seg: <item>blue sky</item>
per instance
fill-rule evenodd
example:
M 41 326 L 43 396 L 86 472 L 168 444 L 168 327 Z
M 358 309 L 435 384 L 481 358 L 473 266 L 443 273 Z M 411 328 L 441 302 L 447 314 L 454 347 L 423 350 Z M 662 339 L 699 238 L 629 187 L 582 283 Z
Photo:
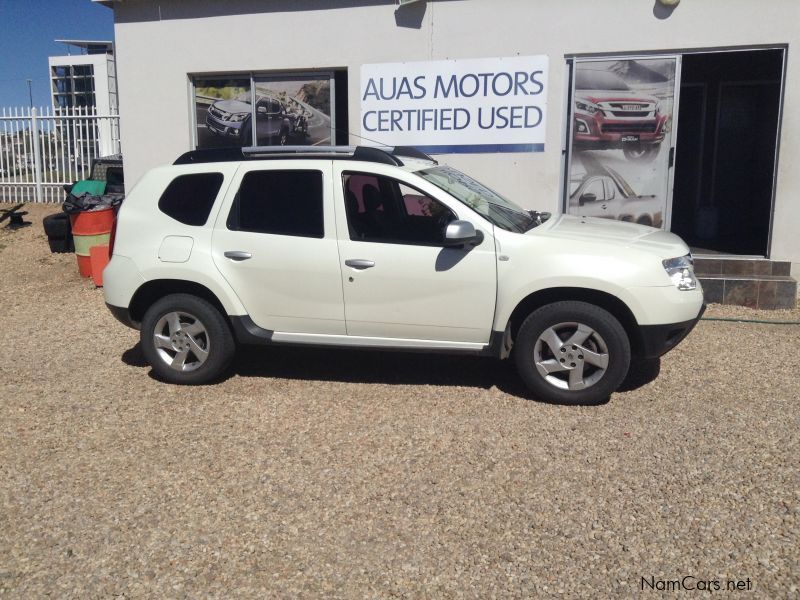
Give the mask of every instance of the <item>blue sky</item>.
M 57 39 L 113 40 L 113 11 L 90 0 L 0 0 L 0 83 L 0 107 L 17 106 L 28 106 L 29 102 L 27 79 L 31 78 L 34 106 L 50 106 L 48 71 L 48 56 L 67 54 L 67 46 L 53 42 Z M 73 55 L 79 50 L 72 48 Z

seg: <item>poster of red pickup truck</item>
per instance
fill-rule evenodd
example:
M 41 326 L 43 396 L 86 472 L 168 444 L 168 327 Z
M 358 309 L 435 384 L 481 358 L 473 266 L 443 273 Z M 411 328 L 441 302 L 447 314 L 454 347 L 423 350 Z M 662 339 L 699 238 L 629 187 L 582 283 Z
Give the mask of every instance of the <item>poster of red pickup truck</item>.
M 572 113 L 572 146 L 567 209 L 569 213 L 630 221 L 657 227 L 665 226 L 668 205 L 671 131 L 675 93 L 676 58 L 658 58 L 575 61 Z

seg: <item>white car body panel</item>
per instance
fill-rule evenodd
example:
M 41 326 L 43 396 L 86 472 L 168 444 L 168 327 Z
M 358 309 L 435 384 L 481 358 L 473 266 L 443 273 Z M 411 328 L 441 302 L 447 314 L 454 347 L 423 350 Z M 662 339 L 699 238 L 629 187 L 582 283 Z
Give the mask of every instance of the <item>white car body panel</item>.
M 548 288 L 580 288 L 601 291 L 616 297 L 626 304 L 640 325 L 666 324 L 686 321 L 696 316 L 702 304 L 702 290 L 680 291 L 672 284 L 661 263 L 663 259 L 686 255 L 690 250 L 679 237 L 671 233 L 633 224 L 609 220 L 558 215 L 523 235 L 498 230 L 499 253 L 508 259 L 499 262 L 498 280 L 500 288 L 494 328 L 507 322 L 514 309 L 526 296 Z M 647 294 L 646 302 L 638 290 L 651 288 L 659 291 Z M 685 316 L 687 310 L 694 311 L 689 317 Z M 664 301 L 654 301 L 662 296 Z
M 492 224 L 475 218 L 470 210 L 437 188 L 415 176 L 398 169 L 369 164 L 367 170 L 357 164 L 339 161 L 334 164 L 337 227 L 348 334 L 355 336 L 457 341 L 488 344 L 491 335 L 496 297 L 496 259 Z M 350 239 L 344 202 L 342 173 L 360 171 L 391 177 L 412 186 L 447 205 L 459 218 L 470 220 L 485 236 L 482 244 L 467 249 L 395 243 L 378 243 Z M 344 265 L 347 259 L 364 259 L 374 261 L 374 267 L 360 270 Z
M 328 334 L 346 334 L 344 308 L 334 212 L 330 160 L 302 161 L 274 161 L 252 161 L 243 164 L 234 178 L 229 192 L 216 219 L 212 243 L 213 263 L 242 302 L 246 313 L 258 326 L 271 331 Z M 323 208 L 325 238 L 314 238 L 228 230 L 226 222 L 235 196 L 245 173 L 266 169 L 286 170 L 319 170 L 323 175 Z M 240 262 L 223 257 L 226 251 L 243 251 L 252 254 L 252 258 Z
M 131 296 L 123 300 L 121 296 L 125 295 L 130 286 L 116 283 L 120 278 L 125 279 L 130 276 L 123 275 L 121 265 L 126 263 L 116 257 L 127 257 L 143 281 L 170 279 L 184 280 L 205 286 L 216 296 L 229 315 L 246 315 L 245 309 L 234 292 L 212 267 L 211 248 L 212 226 L 232 179 L 238 168 L 238 163 L 216 163 L 211 170 L 208 164 L 197 164 L 161 167 L 152 170 L 140 180 L 124 201 L 117 216 L 117 225 L 112 259 L 104 272 L 104 292 L 107 302 L 115 306 L 129 306 L 135 290 L 130 292 Z M 224 180 L 205 226 L 190 226 L 177 221 L 158 210 L 157 205 L 162 193 L 172 180 L 180 174 L 207 173 L 211 171 L 222 173 Z M 175 263 L 162 261 L 157 253 L 168 236 L 183 236 L 192 238 L 193 242 L 190 256 L 185 262 Z M 110 278 L 105 278 L 107 272 Z

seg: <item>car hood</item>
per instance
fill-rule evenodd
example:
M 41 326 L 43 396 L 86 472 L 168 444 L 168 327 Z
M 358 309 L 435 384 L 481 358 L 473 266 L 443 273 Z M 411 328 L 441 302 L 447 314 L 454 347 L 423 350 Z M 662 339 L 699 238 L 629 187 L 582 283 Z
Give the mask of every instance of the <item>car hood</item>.
M 639 92 L 631 91 L 614 91 L 592 90 L 581 90 L 576 93 L 576 98 L 581 99 L 588 100 L 593 103 L 619 101 L 633 101 L 655 103 L 659 100 L 653 96 L 646 95 Z
M 251 112 L 251 104 L 237 100 L 223 100 L 213 103 L 215 108 L 234 114 L 241 113 L 247 113 Z
M 689 254 L 689 249 L 683 240 L 675 234 L 646 226 L 608 219 L 576 216 L 561 214 L 551 218 L 544 224 L 529 231 L 527 235 L 533 235 L 565 240 L 585 242 L 595 242 L 602 245 L 613 245 L 617 247 L 626 247 L 655 254 L 662 258 L 671 258 Z

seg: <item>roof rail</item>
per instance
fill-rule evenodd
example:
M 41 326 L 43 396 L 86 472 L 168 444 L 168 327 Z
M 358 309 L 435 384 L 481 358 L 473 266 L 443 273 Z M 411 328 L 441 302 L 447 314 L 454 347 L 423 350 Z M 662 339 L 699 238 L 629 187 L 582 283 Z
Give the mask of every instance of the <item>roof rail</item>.
M 297 145 L 285 145 L 283 146 L 259 146 L 245 147 L 241 148 L 241 152 L 246 156 L 285 154 L 337 154 L 352 155 L 356 149 L 356 146 L 319 146 Z
M 187 152 L 178 157 L 173 165 L 215 162 L 227 162 L 245 159 L 320 157 L 349 159 L 400 166 L 404 164 L 400 158 L 401 156 L 429 161 L 438 164 L 435 160 L 428 155 L 415 148 L 406 146 L 390 147 L 355 146 L 307 146 L 292 145 L 288 146 L 259 146 L 240 148 L 215 148 L 203 149 Z

